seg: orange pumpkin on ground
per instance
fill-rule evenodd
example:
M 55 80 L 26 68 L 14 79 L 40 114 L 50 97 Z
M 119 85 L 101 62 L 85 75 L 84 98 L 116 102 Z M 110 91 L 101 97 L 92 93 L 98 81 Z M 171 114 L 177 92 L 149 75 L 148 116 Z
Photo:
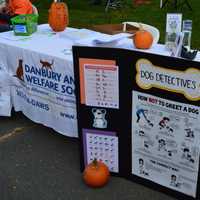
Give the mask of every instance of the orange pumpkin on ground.
M 55 0 L 54 1 L 51 5 L 50 9 L 49 10 L 48 22 L 51 28 L 56 32 L 64 31 L 64 29 L 68 26 L 69 22 L 69 16 L 68 9 L 67 5 L 63 2 L 62 2 Z
M 108 182 L 110 175 L 108 167 L 102 162 L 95 159 L 94 160 L 94 161 L 86 166 L 86 167 L 83 173 L 83 179 L 85 183 L 89 186 L 94 187 L 101 187 L 105 185 Z
M 149 49 L 152 45 L 153 41 L 153 37 L 151 33 L 147 31 L 142 29 L 142 26 L 135 34 L 133 37 L 134 44 L 136 48 L 141 49 Z

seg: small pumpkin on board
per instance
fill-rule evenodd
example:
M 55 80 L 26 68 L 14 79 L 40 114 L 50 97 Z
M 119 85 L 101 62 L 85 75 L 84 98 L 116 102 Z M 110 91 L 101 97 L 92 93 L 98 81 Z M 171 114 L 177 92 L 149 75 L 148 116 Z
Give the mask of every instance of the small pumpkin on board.
M 153 35 L 149 32 L 148 31 L 143 29 L 142 25 L 140 25 L 140 27 L 138 31 L 134 34 L 133 39 L 135 47 L 139 49 L 147 49 L 151 48 L 151 47 L 153 43 Z
M 83 179 L 86 184 L 91 187 L 95 187 L 95 188 L 104 186 L 108 181 L 110 176 L 110 173 L 108 167 L 101 161 L 97 161 L 97 159 L 94 159 L 91 163 L 86 166 L 84 171 L 83 174 Z
M 51 28 L 56 32 L 64 31 L 67 26 L 68 26 L 69 22 L 69 15 L 68 8 L 66 4 L 66 3 L 60 1 L 62 0 L 54 0 L 54 1 L 51 5 L 50 10 L 49 8 L 48 22 Z

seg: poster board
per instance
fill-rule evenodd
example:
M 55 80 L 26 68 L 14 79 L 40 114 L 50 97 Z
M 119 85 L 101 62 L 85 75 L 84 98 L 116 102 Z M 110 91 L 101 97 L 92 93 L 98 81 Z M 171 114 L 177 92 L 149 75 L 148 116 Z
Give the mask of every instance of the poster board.
M 106 163 L 113 175 L 117 175 L 167 193 L 181 199 L 199 199 L 199 172 L 200 138 L 200 111 L 199 107 L 200 99 L 200 63 L 182 59 L 129 50 L 108 48 L 88 47 L 73 47 L 74 65 L 78 119 L 78 127 L 80 140 L 81 170 L 94 158 L 100 159 Z

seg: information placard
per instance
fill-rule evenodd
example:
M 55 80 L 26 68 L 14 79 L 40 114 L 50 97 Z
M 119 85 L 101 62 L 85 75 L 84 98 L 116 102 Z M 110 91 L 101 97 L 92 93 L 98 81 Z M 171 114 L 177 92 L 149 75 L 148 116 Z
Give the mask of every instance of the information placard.
M 200 63 L 193 61 L 141 52 L 122 49 L 103 48 L 91 47 L 73 47 L 76 88 L 77 107 L 78 115 L 78 125 L 81 148 L 81 170 L 95 158 L 102 161 L 107 164 L 112 174 L 117 175 L 167 193 L 181 199 L 200 199 L 199 192 L 199 168 L 200 144 Z M 93 92 L 98 84 L 102 87 L 104 83 L 102 80 L 105 73 L 107 79 L 106 84 L 109 85 L 106 89 L 99 92 Z M 112 98 L 112 102 L 101 100 L 98 105 L 97 97 L 99 93 L 101 98 L 104 94 L 104 90 Z M 101 81 L 90 81 L 98 75 Z

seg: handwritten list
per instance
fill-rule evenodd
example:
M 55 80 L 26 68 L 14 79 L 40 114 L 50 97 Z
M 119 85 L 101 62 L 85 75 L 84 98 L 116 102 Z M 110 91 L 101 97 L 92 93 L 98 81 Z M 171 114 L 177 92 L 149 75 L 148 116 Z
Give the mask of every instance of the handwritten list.
M 119 86 L 118 77 L 118 66 L 110 65 L 97 65 L 85 64 L 84 67 L 84 75 L 85 89 L 85 93 L 86 105 L 93 106 L 112 108 L 114 108 L 118 109 L 119 107 L 119 89 L 118 84 Z

